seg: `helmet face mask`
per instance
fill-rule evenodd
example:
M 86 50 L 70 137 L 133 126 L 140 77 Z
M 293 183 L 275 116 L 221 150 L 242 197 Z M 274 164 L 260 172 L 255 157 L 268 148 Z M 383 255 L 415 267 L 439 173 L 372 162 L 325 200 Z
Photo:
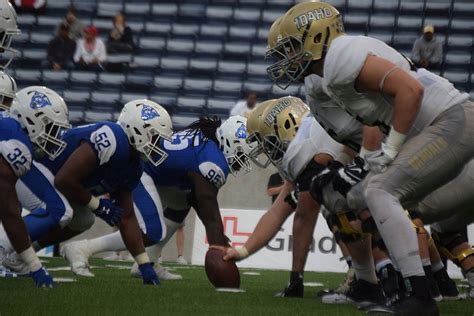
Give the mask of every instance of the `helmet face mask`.
M 267 68 L 267 72 L 271 80 L 275 82 L 276 85 L 283 89 L 285 89 L 294 82 L 299 81 L 301 77 L 305 74 L 313 59 L 312 53 L 304 50 L 303 42 L 299 39 L 293 36 L 289 36 L 277 42 L 274 48 L 269 49 L 266 54 L 266 60 L 273 61 L 272 65 Z
M 13 101 L 10 111 L 11 116 L 20 122 L 20 123 L 27 133 L 35 149 L 35 154 L 42 157 L 45 153 L 52 160 L 59 156 L 66 147 L 66 143 L 62 140 L 65 132 L 72 126 L 69 123 L 67 106 L 62 98 L 54 91 L 48 88 L 39 86 L 31 86 L 19 91 Z
M 152 101 L 144 99 L 137 99 L 129 102 L 125 104 L 117 121 L 121 125 L 128 137 L 130 145 L 141 154 L 143 160 L 150 162 L 155 167 L 159 165 L 166 159 L 168 155 L 161 147 L 164 140 L 171 140 L 172 130 L 172 124 L 171 119 L 167 111 L 160 105 Z
M 263 148 L 265 153 L 268 157 L 269 159 L 275 166 L 280 167 L 281 165 L 282 160 L 287 148 L 288 143 L 284 143 L 275 135 L 269 135 L 264 137 L 263 142 Z

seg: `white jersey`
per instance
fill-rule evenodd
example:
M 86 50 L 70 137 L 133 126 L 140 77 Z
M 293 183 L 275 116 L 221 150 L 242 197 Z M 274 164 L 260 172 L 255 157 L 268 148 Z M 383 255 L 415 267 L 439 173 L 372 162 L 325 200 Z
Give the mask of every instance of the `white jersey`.
M 337 142 L 328 135 L 328 134 L 314 118 L 312 115 L 307 115 L 302 121 L 297 133 L 289 145 L 283 158 L 280 172 L 285 179 L 294 182 L 313 158 L 316 155 L 323 153 L 335 158 L 343 151 L 344 145 Z
M 306 102 L 310 108 L 311 112 L 319 123 L 334 140 L 345 145 L 358 152 L 362 142 L 362 131 L 363 125 L 351 116 L 325 93 L 323 89 L 323 79 L 319 76 L 314 74 L 305 77 Z
M 392 123 L 394 99 L 378 92 L 357 92 L 354 85 L 368 55 L 375 55 L 390 61 L 416 78 L 424 86 L 424 94 L 420 110 L 408 136 L 414 136 L 432 123 L 440 114 L 454 105 L 460 104 L 469 98 L 468 94 L 462 93 L 453 86 L 449 81 L 430 72 L 425 69 L 414 71 L 410 70 L 410 64 L 406 58 L 394 49 L 379 40 L 370 37 L 345 35 L 337 38 L 333 41 L 325 58 L 324 69 L 323 87 L 326 93 L 343 108 L 363 124 L 371 126 L 378 126 L 387 134 Z

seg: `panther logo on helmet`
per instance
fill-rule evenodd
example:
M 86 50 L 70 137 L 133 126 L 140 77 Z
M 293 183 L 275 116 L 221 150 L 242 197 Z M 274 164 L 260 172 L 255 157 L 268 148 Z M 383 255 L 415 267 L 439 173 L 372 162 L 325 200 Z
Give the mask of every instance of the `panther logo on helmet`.
M 30 106 L 33 109 L 37 109 L 42 108 L 47 106 L 51 106 L 52 104 L 48 97 L 44 94 L 40 92 L 36 91 L 34 91 L 34 94 L 31 99 Z
M 247 138 L 247 134 L 246 127 L 243 123 L 237 130 L 235 134 L 236 137 L 240 139 L 245 139 Z
M 158 112 L 153 108 L 151 106 L 144 104 L 143 103 L 143 107 L 141 111 L 141 116 L 142 120 L 147 121 L 155 118 L 160 116 Z

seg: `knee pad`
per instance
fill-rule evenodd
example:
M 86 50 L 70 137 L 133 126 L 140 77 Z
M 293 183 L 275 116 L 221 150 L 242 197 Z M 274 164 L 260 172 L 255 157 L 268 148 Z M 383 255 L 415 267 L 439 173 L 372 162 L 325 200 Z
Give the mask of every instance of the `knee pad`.
M 186 210 L 175 210 L 168 207 L 164 210 L 164 217 L 167 219 L 177 223 L 181 223 L 184 221 L 190 210 L 190 208 L 189 208 Z
M 362 238 L 363 234 L 362 232 L 357 230 L 353 228 L 350 222 L 356 220 L 355 214 L 351 213 L 344 213 L 342 214 L 338 214 L 337 216 L 339 225 L 338 225 L 341 235 L 341 240 L 345 242 L 351 242 L 359 240 Z
M 370 217 L 362 221 L 362 223 L 361 227 L 363 232 L 366 233 L 373 233 L 378 232 L 378 229 L 374 220 L 373 217 Z
M 461 262 L 470 256 L 474 255 L 474 250 L 472 247 L 463 251 L 459 252 L 454 252 L 454 248 L 468 241 L 459 233 L 439 233 L 432 229 L 432 235 L 435 243 L 441 253 L 454 263 L 459 266 Z
M 83 232 L 91 228 L 95 221 L 95 215 L 91 212 L 87 210 L 83 209 L 76 209 L 73 211 L 73 215 L 68 225 L 69 228 L 74 231 Z

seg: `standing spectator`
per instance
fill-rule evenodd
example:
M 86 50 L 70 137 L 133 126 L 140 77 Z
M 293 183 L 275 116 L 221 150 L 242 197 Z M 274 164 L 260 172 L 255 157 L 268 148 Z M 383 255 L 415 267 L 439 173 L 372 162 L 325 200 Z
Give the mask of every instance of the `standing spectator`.
M 185 233 L 184 230 L 185 222 L 183 222 L 176 232 L 176 238 L 177 252 L 178 256 L 176 262 L 178 264 L 183 265 L 187 265 L 188 263 L 183 256 L 184 250 Z
M 59 33 L 49 42 L 48 47 L 48 60 L 49 66 L 54 70 L 61 70 L 67 68 L 72 68 L 73 58 L 76 48 L 76 42 L 69 38 L 69 26 L 63 23 L 59 27 Z
M 441 61 L 443 52 L 442 45 L 434 36 L 434 27 L 431 25 L 426 25 L 423 30 L 423 34 L 420 38 L 415 41 L 412 52 L 412 59 L 418 67 L 429 69 L 433 69 L 437 67 Z
M 77 41 L 76 50 L 74 56 L 74 61 L 76 64 L 76 68 L 80 70 L 90 70 L 99 71 L 103 69 L 102 65 L 106 60 L 107 56 L 104 42 L 99 38 L 97 38 L 98 34 L 98 31 L 96 27 L 91 25 L 84 29 L 84 38 Z
M 15 9 L 18 14 L 25 13 L 31 13 L 35 15 L 43 15 L 46 9 L 46 0 L 13 0 L 15 1 L 11 1 Z
M 118 13 L 113 19 L 113 29 L 110 31 L 107 43 L 107 49 L 108 53 L 129 53 L 133 51 L 135 46 L 134 44 L 132 31 L 130 27 L 126 25 L 126 18 L 122 13 Z
M 77 17 L 77 13 L 75 7 L 71 5 L 68 9 L 68 10 L 62 23 L 61 24 L 65 23 L 64 24 L 68 25 L 69 29 L 69 38 L 76 41 L 77 40 L 83 36 L 84 25 L 82 23 Z M 59 32 L 59 25 L 56 30 L 56 34 L 60 33 Z
M 239 115 L 247 117 L 248 115 L 252 110 L 255 106 L 257 101 L 257 96 L 256 92 L 251 91 L 247 91 L 245 95 L 245 100 L 240 101 L 236 103 L 234 107 L 230 110 L 230 116 Z

